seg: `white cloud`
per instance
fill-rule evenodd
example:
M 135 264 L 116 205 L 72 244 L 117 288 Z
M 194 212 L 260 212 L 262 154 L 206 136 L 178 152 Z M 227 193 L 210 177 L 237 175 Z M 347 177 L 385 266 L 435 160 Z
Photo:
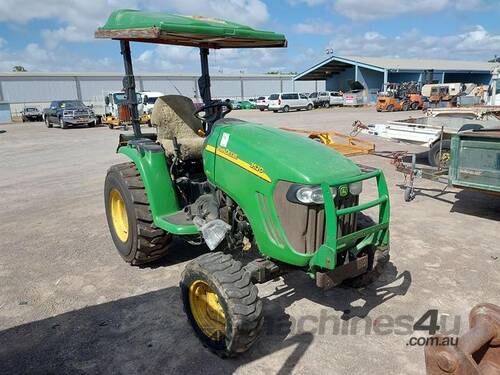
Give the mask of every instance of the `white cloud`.
M 424 0 L 414 1 L 386 0 L 383 2 L 379 2 L 371 0 L 288 0 L 289 4 L 294 5 L 321 6 L 326 7 L 355 21 L 366 21 L 396 17 L 400 15 L 423 14 L 435 12 L 446 9 L 450 9 L 461 12 L 464 11 L 470 11 L 485 10 L 493 7 L 484 0 Z
M 333 27 L 330 23 L 317 19 L 312 19 L 296 24 L 293 29 L 298 33 L 303 34 L 308 34 L 325 35 L 333 33 Z
M 38 19 L 48 19 L 61 26 L 55 29 L 42 31 L 42 36 L 48 48 L 55 48 L 62 42 L 79 42 L 93 40 L 96 28 L 104 23 L 111 12 L 118 8 L 141 9 L 139 8 L 183 14 L 196 15 L 201 14 L 207 16 L 225 18 L 253 26 L 259 25 L 267 21 L 269 16 L 266 4 L 260 0 L 207 0 L 203 2 L 196 0 L 168 0 L 160 2 L 151 0 L 96 0 L 92 1 L 68 0 L 62 2 L 58 0 L 25 0 L 21 1 L 15 0 L 0 0 L 0 20 L 15 23 L 24 23 Z
M 482 9 L 488 6 L 487 5 L 487 4 L 481 0 L 455 0 L 454 5 L 457 10 L 462 11 L 468 11 Z
M 12 52 L 8 50 L 0 48 L 0 71 L 11 71 L 14 66 L 19 65 L 23 66 L 29 71 L 110 71 L 117 70 L 118 65 L 109 58 L 96 59 L 86 58 L 69 52 L 65 50 L 54 50 L 46 49 L 36 43 L 29 43 L 25 48 L 19 51 Z
M 346 33 L 338 34 L 332 39 L 327 47 L 333 49 L 335 55 L 344 56 L 373 56 L 419 58 L 454 59 L 465 59 L 486 60 L 492 58 L 495 53 L 500 50 L 500 34 L 492 34 L 479 24 L 459 34 L 439 36 L 429 35 L 422 35 L 418 30 L 414 30 L 394 36 L 385 36 L 376 32 L 368 32 L 363 35 L 354 35 Z
M 384 18 L 390 18 L 398 15 L 407 14 L 422 14 L 434 12 L 442 10 L 448 5 L 448 0 L 427 0 L 413 1 L 386 0 L 382 3 L 377 1 L 369 0 L 337 0 L 334 5 L 334 10 L 353 20 L 372 20 Z
M 309 6 L 315 6 L 327 3 L 327 0 L 288 0 L 288 2 L 292 5 L 296 5 L 305 4 Z
M 238 74 L 242 71 L 246 73 L 262 73 L 271 70 L 281 70 L 290 65 L 286 55 L 286 50 L 282 49 L 221 49 L 219 50 L 211 50 L 209 60 L 211 73 L 219 73 Z M 135 70 L 138 72 L 144 71 L 153 72 L 184 72 L 195 73 L 199 72 L 199 49 L 193 48 L 178 46 L 161 45 L 145 51 L 135 59 Z

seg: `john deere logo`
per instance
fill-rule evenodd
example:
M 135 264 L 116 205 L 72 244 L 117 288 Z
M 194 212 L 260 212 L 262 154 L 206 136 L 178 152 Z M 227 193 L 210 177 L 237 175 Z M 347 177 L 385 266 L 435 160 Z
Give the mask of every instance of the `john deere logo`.
M 339 194 L 342 198 L 343 197 L 347 196 L 349 192 L 348 187 L 347 185 L 343 185 L 339 187 Z

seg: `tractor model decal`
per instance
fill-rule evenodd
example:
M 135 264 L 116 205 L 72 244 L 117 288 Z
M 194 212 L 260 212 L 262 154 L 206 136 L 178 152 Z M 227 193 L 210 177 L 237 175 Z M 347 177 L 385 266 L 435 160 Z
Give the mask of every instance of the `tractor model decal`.
M 205 149 L 207 151 L 225 159 L 235 164 L 249 172 L 255 175 L 268 182 L 272 181 L 270 177 L 265 173 L 263 167 L 253 162 L 249 163 L 243 160 L 239 159 L 237 154 L 225 148 L 220 147 L 216 148 L 208 144 Z

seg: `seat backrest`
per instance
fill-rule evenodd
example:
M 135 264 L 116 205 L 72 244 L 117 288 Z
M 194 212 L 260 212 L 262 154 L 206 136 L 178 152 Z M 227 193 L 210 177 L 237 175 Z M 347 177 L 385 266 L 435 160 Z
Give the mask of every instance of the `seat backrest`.
M 204 143 L 202 122 L 193 115 L 196 109 L 191 99 L 187 97 L 178 95 L 168 95 L 157 98 L 151 116 L 151 123 L 157 127 L 158 140 L 162 145 L 168 155 L 179 156 L 181 160 L 196 159 L 201 158 Z M 173 140 L 176 137 L 179 147 L 178 151 L 174 151 Z
M 191 99 L 187 97 L 179 95 L 167 95 L 158 98 L 155 103 L 151 117 L 151 121 L 153 125 L 157 126 L 159 140 L 166 139 L 173 140 L 174 137 L 179 138 L 200 138 L 200 131 L 203 131 L 202 122 L 193 115 L 196 109 Z

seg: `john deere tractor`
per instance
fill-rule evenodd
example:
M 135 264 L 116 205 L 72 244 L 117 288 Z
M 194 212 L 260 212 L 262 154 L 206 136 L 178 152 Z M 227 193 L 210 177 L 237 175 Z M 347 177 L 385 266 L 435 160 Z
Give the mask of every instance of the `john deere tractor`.
M 125 67 L 124 87 L 133 125 L 133 134 L 120 134 L 118 152 L 128 158 L 129 162 L 112 166 L 107 173 L 104 190 L 106 214 L 113 241 L 124 260 L 134 265 L 146 263 L 183 249 L 179 242 L 170 243 L 174 235 L 189 243 L 205 246 L 206 253 L 188 263 L 180 279 L 181 296 L 189 323 L 203 344 L 223 357 L 234 356 L 247 350 L 257 339 L 263 322 L 262 307 L 255 284 L 268 281 L 290 270 L 304 270 L 322 289 L 345 283 L 358 287 L 374 281 L 382 272 L 389 259 L 389 198 L 383 173 L 379 170 L 362 170 L 354 163 L 332 149 L 305 137 L 279 129 L 228 117 L 231 107 L 230 103 L 211 99 L 208 57 L 210 48 L 287 47 L 285 36 L 221 20 L 128 10 L 113 12 L 105 25 L 96 31 L 96 37 L 119 40 Z M 142 134 L 140 126 L 130 48 L 130 41 L 199 47 L 201 62 L 201 76 L 198 83 L 204 106 L 197 109 L 189 98 L 177 95 L 168 95 L 156 100 L 151 120 L 157 129 L 157 134 Z M 376 179 L 378 197 L 360 203 L 364 180 Z M 378 206 L 379 216 L 371 220 L 361 212 Z

